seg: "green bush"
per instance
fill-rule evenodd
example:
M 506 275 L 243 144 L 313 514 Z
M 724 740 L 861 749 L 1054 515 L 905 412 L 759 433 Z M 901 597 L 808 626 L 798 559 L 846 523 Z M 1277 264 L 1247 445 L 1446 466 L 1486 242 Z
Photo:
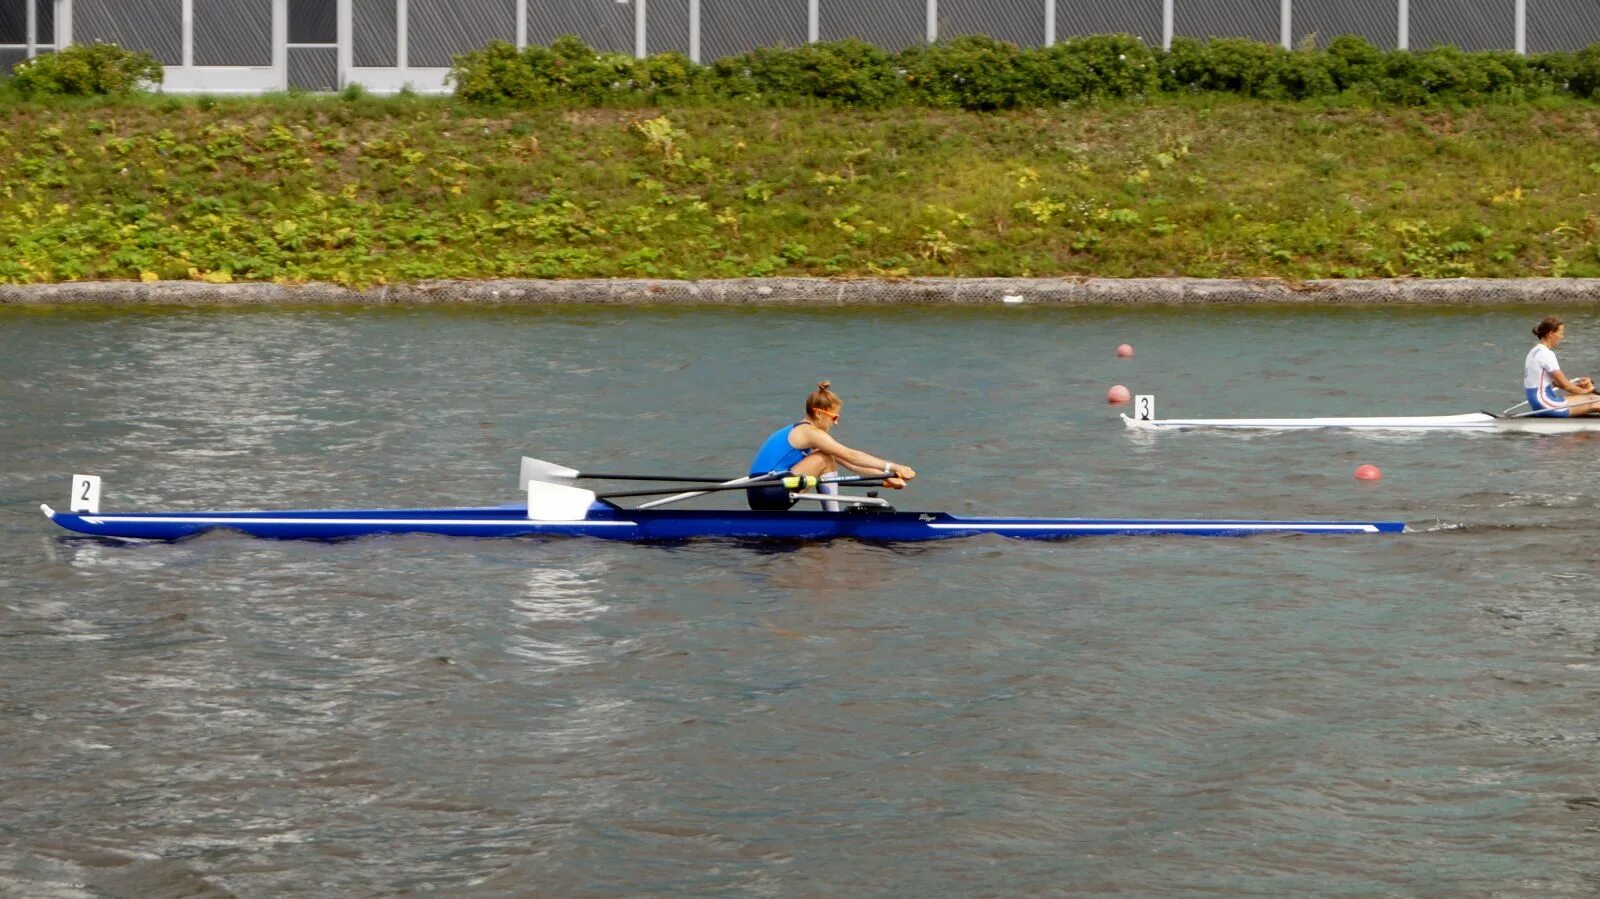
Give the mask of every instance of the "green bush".
M 496 41 L 479 50 L 457 56 L 447 78 L 454 83 L 457 97 L 475 102 L 535 105 L 552 102 L 579 105 L 600 105 L 634 90 L 635 59 L 624 54 L 597 53 L 576 36 L 562 36 L 548 47 L 531 46 L 519 51 L 509 43 Z
M 669 51 L 633 61 L 631 72 L 631 82 L 635 90 L 643 92 L 653 100 L 667 98 L 690 96 L 701 92 L 704 84 L 704 68 L 696 64 L 681 52 Z
M 1600 43 L 1596 43 L 1571 56 L 1566 86 L 1571 93 L 1583 98 L 1600 99 Z
M 1018 63 L 1020 53 L 1014 45 L 983 35 L 965 35 L 946 43 L 906 49 L 899 58 L 909 84 L 911 95 L 927 105 L 975 110 L 1009 109 L 1032 104 L 1024 102 L 1030 92 L 1022 68 Z
M 1354 35 L 1343 35 L 1332 39 L 1323 55 L 1326 67 L 1337 91 L 1364 90 L 1375 93 L 1384 76 L 1385 53 L 1360 36 Z
M 1324 49 L 1285 50 L 1277 45 L 1237 38 L 1175 39 L 1169 51 L 1153 50 L 1131 35 L 1101 35 L 1074 39 L 1046 48 L 1023 49 L 987 36 L 969 34 L 944 43 L 911 47 L 894 55 L 856 39 L 793 48 L 762 48 L 700 66 L 676 51 L 636 60 L 621 54 L 598 53 L 573 36 L 559 38 L 548 47 L 515 48 L 500 42 L 458 57 L 450 75 L 457 97 L 475 102 L 539 105 L 652 104 L 683 97 L 750 100 L 770 105 L 822 104 L 861 108 L 920 106 L 982 110 L 1032 108 L 1084 99 L 1148 97 L 1161 92 L 1219 92 L 1266 99 L 1298 100 L 1346 94 L 1371 102 L 1402 105 L 1457 104 L 1516 101 L 1561 94 L 1600 100 L 1600 43 L 1578 52 L 1522 56 L 1502 51 L 1468 53 L 1447 45 L 1422 51 L 1384 51 L 1357 35 L 1338 36 Z
M 109 43 L 96 43 L 91 45 L 74 44 L 60 51 L 41 55 L 16 66 L 14 70 L 14 87 L 23 94 L 30 96 L 59 96 L 126 95 L 145 90 L 147 85 L 160 84 L 164 78 L 164 68 L 148 51 L 130 51 Z
M 1404 96 L 1407 102 L 1425 102 L 1430 99 L 1461 101 L 1479 98 L 1487 92 L 1491 78 L 1484 66 L 1457 48 L 1449 46 L 1438 46 L 1415 54 L 1391 53 L 1391 83 L 1403 82 Z
M 904 99 L 905 82 L 896 68 L 895 57 L 875 46 L 853 39 L 813 44 L 794 49 L 764 48 L 716 61 L 710 69 L 723 96 L 756 98 L 792 102 L 798 99 L 817 100 L 858 107 L 882 107 Z
M 493 104 L 505 102 L 529 105 L 552 99 L 546 86 L 539 83 L 530 67 L 525 64 L 522 52 L 510 43 L 495 41 L 478 50 L 456 56 L 447 80 L 453 84 L 456 97 L 472 102 Z
M 556 92 L 581 104 L 598 105 L 623 93 L 631 87 L 634 58 L 625 54 L 596 52 L 577 37 L 568 35 L 556 39 L 548 48 L 529 47 L 523 53 L 538 78 L 543 79 Z
M 1221 38 L 1203 42 L 1187 38 L 1176 38 L 1167 54 L 1162 74 L 1164 87 L 1171 91 L 1217 91 L 1254 97 L 1277 98 L 1294 95 L 1284 84 L 1283 76 L 1288 76 L 1302 97 L 1306 89 L 1319 92 L 1331 88 L 1332 80 L 1323 69 L 1320 51 L 1300 51 L 1292 53 L 1274 45 L 1238 38 Z
M 1074 39 L 1044 49 L 1023 53 L 1023 63 L 1028 69 L 1028 78 L 1045 98 L 1058 102 L 1092 98 L 1122 98 L 1147 96 L 1161 89 L 1157 56 L 1135 36 L 1120 34 L 1093 36 Z
M 1327 53 L 1313 50 L 1290 52 L 1280 52 L 1274 60 L 1272 90 L 1275 96 L 1299 100 L 1314 97 L 1335 95 L 1341 91 L 1331 70 L 1331 61 Z
M 1564 91 L 1564 64 L 1559 60 L 1550 60 L 1553 64 L 1503 51 L 1467 53 L 1451 46 L 1438 46 L 1422 52 L 1395 51 L 1385 54 L 1381 74 L 1371 85 L 1375 98 L 1385 102 L 1416 105 L 1444 102 L 1462 104 L 1480 103 L 1494 98 L 1525 99 Z

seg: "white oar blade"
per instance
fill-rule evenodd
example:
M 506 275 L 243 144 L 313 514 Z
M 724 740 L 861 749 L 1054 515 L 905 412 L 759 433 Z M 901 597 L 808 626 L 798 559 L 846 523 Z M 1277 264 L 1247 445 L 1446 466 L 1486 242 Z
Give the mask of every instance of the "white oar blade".
M 586 489 L 534 480 L 527 484 L 528 504 L 528 518 L 537 521 L 579 521 L 585 519 L 596 498 L 595 492 Z
M 542 460 L 524 456 L 521 460 L 519 483 L 519 489 L 526 489 L 531 482 L 540 482 L 570 485 L 579 477 L 579 471 Z

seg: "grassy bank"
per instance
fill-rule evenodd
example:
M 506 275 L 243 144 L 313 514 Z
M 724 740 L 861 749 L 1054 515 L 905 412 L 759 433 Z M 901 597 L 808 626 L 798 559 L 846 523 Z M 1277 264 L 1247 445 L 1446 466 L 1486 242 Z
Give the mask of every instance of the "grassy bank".
M 0 282 L 94 279 L 325 280 L 361 284 L 444 277 L 1007 275 L 1365 277 L 1600 276 L 1600 106 L 1580 100 L 1446 110 L 1346 108 L 1205 95 L 1143 103 L 994 114 L 920 110 L 848 111 L 723 105 L 701 108 L 492 112 L 446 99 L 298 98 L 13 105 L 0 108 Z

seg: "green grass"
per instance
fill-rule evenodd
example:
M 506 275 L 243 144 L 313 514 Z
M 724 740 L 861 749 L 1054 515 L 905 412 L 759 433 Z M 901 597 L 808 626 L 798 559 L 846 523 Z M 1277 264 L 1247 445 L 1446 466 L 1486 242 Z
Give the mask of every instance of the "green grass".
M 309 97 L 292 94 L 248 99 L 154 97 L 33 103 L 0 95 L 0 282 L 96 279 L 326 280 L 364 284 L 437 278 L 642 276 L 680 278 L 809 275 L 1339 277 L 1600 276 L 1600 104 L 1557 100 L 1448 110 L 1262 102 L 1210 94 L 1127 104 L 996 114 L 919 110 L 772 109 L 739 104 L 669 109 L 487 110 L 440 98 Z

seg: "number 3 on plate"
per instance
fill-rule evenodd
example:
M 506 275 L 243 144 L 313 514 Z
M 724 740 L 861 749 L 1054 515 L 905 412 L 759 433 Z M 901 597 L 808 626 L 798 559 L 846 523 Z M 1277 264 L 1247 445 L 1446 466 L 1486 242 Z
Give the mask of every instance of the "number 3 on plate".
M 1154 420 L 1154 399 L 1153 395 L 1139 395 L 1135 397 L 1135 419 L 1141 421 L 1149 421 Z

